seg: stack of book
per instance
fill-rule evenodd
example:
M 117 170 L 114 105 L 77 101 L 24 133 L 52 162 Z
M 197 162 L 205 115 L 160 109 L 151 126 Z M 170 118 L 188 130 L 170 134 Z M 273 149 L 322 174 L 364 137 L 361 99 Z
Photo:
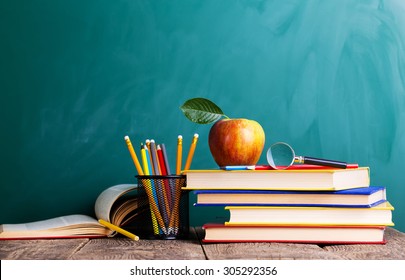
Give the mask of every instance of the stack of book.
M 357 167 L 345 169 L 317 168 L 307 165 L 303 165 L 292 169 L 282 170 L 236 170 L 232 171 L 218 170 L 189 170 L 185 172 L 187 179 L 187 190 L 193 190 L 197 198 L 196 206 L 222 206 L 229 211 L 229 220 L 223 224 L 204 224 L 205 235 L 204 242 L 289 242 L 300 243 L 357 244 L 361 243 L 376 244 L 385 243 L 384 234 L 386 226 L 392 226 L 392 205 L 387 201 L 386 188 L 381 186 L 370 186 L 370 167 Z

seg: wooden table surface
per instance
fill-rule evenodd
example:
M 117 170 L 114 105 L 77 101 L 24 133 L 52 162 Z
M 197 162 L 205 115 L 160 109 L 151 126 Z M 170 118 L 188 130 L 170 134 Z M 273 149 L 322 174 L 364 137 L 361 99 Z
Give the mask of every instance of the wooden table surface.
M 298 259 L 302 260 L 315 259 L 323 259 L 336 260 L 343 259 L 380 260 L 384 259 L 399 260 L 405 260 L 405 234 L 392 228 L 387 228 L 386 235 L 387 243 L 383 245 L 339 245 L 321 246 L 309 244 L 275 243 L 226 243 L 208 244 L 200 243 L 204 233 L 201 228 L 191 228 L 190 238 L 186 240 L 141 240 L 136 242 L 124 237 L 93 239 L 63 239 L 41 240 L 0 240 L 0 260 L 30 260 L 34 259 L 41 260 L 69 260 L 73 259 L 96 260 L 114 259 L 121 260 L 141 259 L 146 260 L 156 259 L 161 260 L 213 260 L 236 259 L 270 259 L 285 260 Z

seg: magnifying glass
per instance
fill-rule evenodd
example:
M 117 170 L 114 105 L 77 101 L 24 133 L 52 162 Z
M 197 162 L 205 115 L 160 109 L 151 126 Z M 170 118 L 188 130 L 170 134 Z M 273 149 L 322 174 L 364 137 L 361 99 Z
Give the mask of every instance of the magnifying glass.
M 294 151 L 292 147 L 288 144 L 283 142 L 278 142 L 271 145 L 267 152 L 267 160 L 270 166 L 275 169 L 286 169 L 295 163 L 302 163 L 315 165 L 328 166 L 336 168 L 340 168 L 344 169 L 347 167 L 347 163 L 339 161 L 329 160 L 310 157 L 302 156 L 296 156 Z

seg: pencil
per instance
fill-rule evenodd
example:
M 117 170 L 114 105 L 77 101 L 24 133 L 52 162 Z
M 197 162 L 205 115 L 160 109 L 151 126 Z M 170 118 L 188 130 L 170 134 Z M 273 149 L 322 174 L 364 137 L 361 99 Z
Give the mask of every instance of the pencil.
M 169 223 L 168 230 L 172 234 L 177 234 L 178 230 L 179 220 L 179 209 L 181 194 L 181 189 L 174 188 L 176 189 L 172 190 L 174 191 L 175 198 L 174 199 L 174 205 L 171 214 Z
M 160 167 L 161 171 L 161 175 L 168 175 L 166 167 L 166 164 L 163 152 L 161 145 L 157 145 L 157 149 L 156 149 L 158 157 Z
M 107 227 L 112 230 L 122 234 L 127 237 L 133 240 L 138 241 L 139 239 L 139 237 L 134 234 L 131 233 L 119 227 L 112 224 L 101 219 L 99 219 L 99 223 Z
M 145 147 L 142 142 L 141 145 L 141 157 L 143 166 L 144 174 L 146 175 L 150 175 L 150 173 L 148 163 L 147 156 L 146 152 Z
M 151 141 L 148 139 L 145 140 L 146 147 L 148 152 L 147 153 L 149 161 L 149 162 L 153 162 L 152 159 L 152 154 L 150 153 L 151 149 Z M 154 167 L 152 163 L 152 166 L 150 166 L 150 174 L 148 175 L 154 175 L 155 173 L 155 172 L 153 168 Z
M 162 190 L 163 192 L 164 204 L 166 212 L 169 216 L 170 214 L 171 199 L 170 180 L 164 179 L 162 181 L 163 185 Z M 163 152 L 160 145 L 157 145 L 157 151 L 158 157 L 160 164 L 162 173 L 160 174 L 163 175 L 168 175 L 167 173 Z
M 150 190 L 149 194 L 147 193 L 149 200 L 149 202 L 151 206 L 158 224 L 159 224 L 161 232 L 162 230 L 165 235 L 166 233 L 166 229 L 163 218 L 162 217 L 159 211 L 159 210 L 162 205 L 159 204 L 159 196 L 156 190 L 156 187 L 153 179 L 149 180 L 147 180 L 147 188 L 145 188 Z M 150 171 L 151 173 L 152 167 L 150 152 L 145 144 L 144 148 L 146 153 L 146 157 Z M 148 174 L 153 176 L 153 173 Z
M 166 150 L 165 146 L 166 145 L 162 143 L 161 145 L 161 149 L 162 151 L 165 164 L 166 171 L 166 175 L 171 175 L 171 170 L 170 168 L 168 159 Z
M 155 180 L 152 185 L 156 194 L 157 203 L 161 214 L 166 225 L 167 223 L 168 225 L 168 207 L 164 184 L 163 181 L 159 180 Z M 152 161 L 153 166 L 155 171 L 154 175 L 162 175 L 160 169 L 159 164 L 159 160 L 158 158 L 156 144 L 153 138 L 150 142 L 151 150 L 150 150 Z
M 180 134 L 178 137 L 177 146 L 177 150 L 176 167 L 176 174 L 179 175 L 180 175 L 182 162 L 182 137 Z
M 159 234 L 159 229 L 157 220 L 152 205 L 153 202 L 150 201 L 151 199 L 154 200 L 153 194 L 151 194 L 152 190 L 152 187 L 150 182 L 148 181 L 147 187 L 145 187 L 149 201 L 151 214 L 152 223 L 155 236 Z M 144 167 L 145 173 L 145 175 L 150 175 L 148 160 L 148 156 L 146 152 L 146 145 L 144 146 L 142 142 L 141 145 L 141 150 L 142 162 Z
M 186 164 L 184 168 L 184 170 L 189 170 L 190 168 L 194 153 L 198 139 L 199 135 L 195 133 L 191 144 L 190 147 L 189 153 L 187 157 Z
M 172 175 L 171 171 L 167 154 L 165 146 L 166 145 L 162 143 L 161 145 L 162 155 L 164 160 L 164 164 L 166 171 L 166 175 Z M 166 193 L 169 204 L 170 209 L 172 209 L 174 199 L 172 199 L 173 194 L 172 193 L 172 185 L 176 183 L 171 180 L 168 180 L 166 182 L 168 181 L 168 185 L 166 184 L 167 190 L 166 188 Z
M 136 154 L 134 150 L 131 142 L 129 136 L 125 136 L 124 138 L 126 142 L 128 149 L 133 160 L 135 166 L 139 175 L 144 175 L 143 171 Z
M 159 162 L 157 157 L 157 153 L 155 141 L 153 139 L 151 140 L 150 141 L 150 151 L 152 162 L 154 173 L 154 175 L 161 175 L 160 169 L 159 166 Z

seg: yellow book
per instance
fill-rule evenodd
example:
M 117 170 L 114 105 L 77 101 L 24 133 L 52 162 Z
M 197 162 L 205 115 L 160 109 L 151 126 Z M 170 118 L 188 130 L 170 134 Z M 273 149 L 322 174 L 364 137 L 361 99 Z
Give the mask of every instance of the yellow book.
M 226 225 L 244 225 L 248 224 L 263 225 L 349 225 L 365 225 L 388 226 L 393 226 L 392 215 L 394 208 L 389 202 L 385 202 L 371 208 L 335 207 L 279 207 L 275 206 L 261 207 L 253 207 L 229 206 L 224 208 L 230 212 L 230 218 Z
M 252 189 L 275 190 L 327 190 L 331 191 L 364 187 L 370 186 L 370 174 L 369 167 L 358 167 L 360 168 L 338 169 L 308 169 L 274 170 L 236 170 L 232 171 L 218 170 L 187 170 L 183 172 L 187 178 L 187 187 L 184 189 Z

